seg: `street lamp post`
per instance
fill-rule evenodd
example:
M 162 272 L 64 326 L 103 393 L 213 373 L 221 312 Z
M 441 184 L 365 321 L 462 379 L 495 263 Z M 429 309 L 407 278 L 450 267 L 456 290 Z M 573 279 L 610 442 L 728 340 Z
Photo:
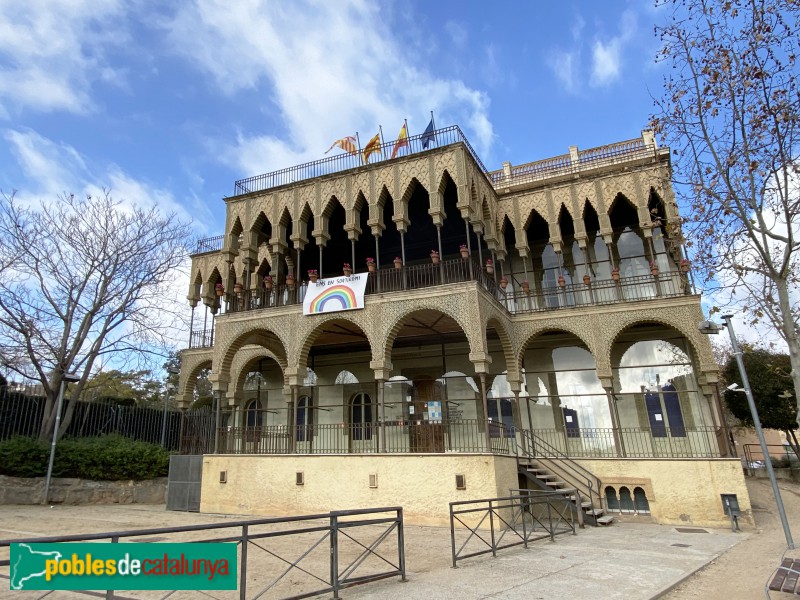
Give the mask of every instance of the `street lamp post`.
M 765 461 L 768 474 L 771 483 L 788 548 L 793 549 L 795 548 L 784 506 L 771 461 L 763 431 L 750 386 L 743 359 L 743 354 L 740 348 L 733 328 L 732 315 L 723 315 L 724 325 L 728 330 L 734 354 L 736 360 L 756 432 Z M 699 326 L 702 333 L 718 333 L 719 326 L 704 320 Z
M 49 498 L 49 493 L 56 446 L 60 424 L 65 388 L 68 383 L 81 381 L 79 375 L 72 373 L 64 373 L 59 388 L 56 410 L 56 418 L 51 440 L 51 446 L 42 504 L 48 504 Z

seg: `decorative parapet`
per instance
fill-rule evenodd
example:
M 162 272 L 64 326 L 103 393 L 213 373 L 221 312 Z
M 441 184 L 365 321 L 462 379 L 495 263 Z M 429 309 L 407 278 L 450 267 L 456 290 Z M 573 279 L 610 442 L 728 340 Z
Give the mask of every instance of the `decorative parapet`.
M 575 146 L 571 147 L 569 153 L 516 166 L 504 163 L 505 168 L 487 173 L 495 189 L 505 188 L 587 171 L 624 162 L 658 157 L 660 153 L 652 132 L 645 130 L 640 138 L 615 143 L 580 151 Z M 664 153 L 668 155 L 665 148 Z

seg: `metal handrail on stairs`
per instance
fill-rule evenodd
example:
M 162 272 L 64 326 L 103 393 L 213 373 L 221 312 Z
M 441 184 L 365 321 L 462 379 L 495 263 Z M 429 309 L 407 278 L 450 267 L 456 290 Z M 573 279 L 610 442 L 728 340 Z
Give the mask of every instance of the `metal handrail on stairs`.
M 537 436 L 531 430 L 518 430 L 521 436 L 521 443 L 517 445 L 517 463 L 519 468 L 521 454 L 530 460 L 547 460 L 547 466 L 555 472 L 553 474 L 563 478 L 576 487 L 582 487 L 593 507 L 603 508 L 602 483 L 598 477 L 563 453 Z M 596 524 L 596 515 L 592 514 L 594 518 Z

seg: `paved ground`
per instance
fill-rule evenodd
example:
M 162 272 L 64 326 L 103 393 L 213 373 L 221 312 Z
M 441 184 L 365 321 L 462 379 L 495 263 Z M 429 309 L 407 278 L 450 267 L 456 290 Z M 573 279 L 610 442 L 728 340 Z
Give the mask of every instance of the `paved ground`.
M 406 543 L 408 582 L 402 583 L 395 578 L 346 590 L 341 595 L 346 598 L 406 598 L 447 599 L 510 598 L 543 599 L 568 597 L 573 600 L 605 598 L 646 599 L 656 597 L 752 534 L 709 529 L 693 528 L 694 532 L 681 532 L 672 527 L 638 523 L 622 523 L 606 528 L 587 527 L 576 535 L 561 535 L 553 542 L 546 540 L 536 542 L 527 550 L 520 547 L 501 551 L 495 559 L 490 556 L 475 557 L 459 563 L 459 568 L 452 570 L 449 529 L 427 527 L 406 527 Z M 163 506 L 111 506 L 86 507 L 62 506 L 49 507 L 27 506 L 0 506 L 0 538 L 6 539 L 59 534 L 82 533 L 231 521 L 239 517 L 166 512 Z M 8 590 L 8 582 L 0 582 L 0 597 L 21 599 L 36 596 Z M 296 580 L 286 589 L 263 597 L 275 598 L 301 591 L 304 584 Z M 325 561 L 326 549 L 318 558 L 320 567 Z M 72 598 L 65 594 L 48 598 Z

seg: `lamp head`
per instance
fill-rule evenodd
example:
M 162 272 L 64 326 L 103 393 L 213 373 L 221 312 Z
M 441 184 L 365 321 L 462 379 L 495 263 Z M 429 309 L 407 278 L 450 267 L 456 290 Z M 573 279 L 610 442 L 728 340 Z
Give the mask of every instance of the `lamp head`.
M 702 333 L 706 335 L 714 335 L 719 333 L 723 326 L 719 324 L 709 320 L 703 320 L 698 323 L 698 330 Z

